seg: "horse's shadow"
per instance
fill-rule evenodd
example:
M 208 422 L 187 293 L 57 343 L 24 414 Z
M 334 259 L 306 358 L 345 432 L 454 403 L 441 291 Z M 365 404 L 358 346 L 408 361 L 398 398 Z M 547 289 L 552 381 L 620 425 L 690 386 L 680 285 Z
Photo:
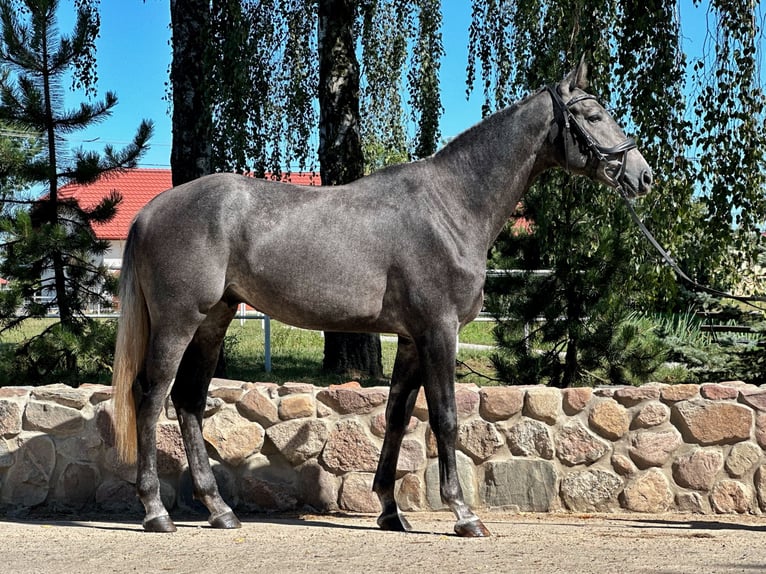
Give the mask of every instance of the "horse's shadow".
M 286 513 L 262 514 L 237 514 L 243 525 L 247 524 L 252 525 L 265 524 L 300 527 L 325 528 L 350 531 L 371 532 L 384 532 L 375 523 L 375 518 L 362 515 L 334 512 L 336 513 L 312 514 L 308 517 L 302 515 Z M 132 516 L 119 516 L 98 514 L 77 518 L 66 516 L 57 516 L 26 518 L 2 517 L 0 522 L 23 525 L 47 525 L 66 528 L 82 528 L 107 531 L 142 532 L 141 518 Z M 173 519 L 179 531 L 202 528 L 214 530 L 202 516 L 190 513 L 173 513 Z M 432 535 L 437 533 L 430 531 L 413 529 L 408 535 Z M 369 518 L 369 524 L 360 524 L 350 523 L 348 519 Z
M 766 532 L 766 521 L 762 524 L 747 524 L 740 522 L 736 522 L 696 520 L 681 521 L 646 518 L 636 518 L 638 519 L 624 518 L 609 518 L 610 521 L 623 523 L 626 528 L 649 529 L 666 529 L 689 530 L 735 531 Z

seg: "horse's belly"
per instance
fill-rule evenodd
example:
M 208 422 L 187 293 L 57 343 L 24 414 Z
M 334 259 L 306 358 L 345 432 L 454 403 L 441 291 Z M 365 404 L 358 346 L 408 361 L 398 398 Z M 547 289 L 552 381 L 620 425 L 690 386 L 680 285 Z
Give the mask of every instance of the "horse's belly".
M 256 275 L 244 284 L 238 284 L 233 288 L 237 295 L 254 308 L 284 323 L 310 329 L 350 331 L 375 330 L 382 310 L 383 290 L 373 281 L 366 284 L 357 280 L 328 283 L 296 272 L 294 278 Z

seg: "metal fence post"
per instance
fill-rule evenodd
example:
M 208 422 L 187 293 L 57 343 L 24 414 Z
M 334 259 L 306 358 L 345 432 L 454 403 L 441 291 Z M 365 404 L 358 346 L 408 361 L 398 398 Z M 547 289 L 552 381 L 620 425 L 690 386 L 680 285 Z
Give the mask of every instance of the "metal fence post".
M 268 315 L 264 315 L 264 359 L 265 363 L 264 366 L 265 372 L 271 372 L 272 368 L 271 357 L 271 342 L 270 338 L 271 332 L 270 318 Z

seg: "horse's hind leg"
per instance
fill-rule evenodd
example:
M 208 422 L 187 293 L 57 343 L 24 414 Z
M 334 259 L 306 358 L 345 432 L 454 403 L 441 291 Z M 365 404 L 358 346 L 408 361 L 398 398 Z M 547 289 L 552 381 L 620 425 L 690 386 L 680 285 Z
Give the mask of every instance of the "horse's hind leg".
M 411 416 L 420 386 L 420 376 L 418 353 L 412 341 L 400 336 L 386 411 L 386 432 L 373 487 L 381 502 L 382 512 L 377 521 L 378 525 L 385 530 L 406 531 L 410 530 L 410 525 L 399 510 L 394 495 L 397 462 L 404 433 Z
M 209 384 L 214 372 L 223 340 L 228 326 L 236 311 L 236 307 L 220 302 L 209 311 L 206 318 L 197 330 L 182 359 L 171 395 L 176 410 L 185 447 L 196 498 L 206 506 L 210 513 L 208 521 L 215 528 L 239 528 L 241 524 L 231 509 L 220 496 L 215 478 L 211 469 L 202 434 L 202 424 Z
M 176 530 L 161 499 L 157 468 L 156 425 L 170 386 L 176 373 L 177 368 L 194 328 L 193 323 L 189 321 L 188 333 L 170 328 L 160 328 L 156 327 L 150 338 L 145 365 L 133 385 L 134 400 L 136 405 L 136 419 L 138 448 L 137 471 L 137 489 L 139 497 L 145 508 L 144 530 L 152 532 L 172 532 Z

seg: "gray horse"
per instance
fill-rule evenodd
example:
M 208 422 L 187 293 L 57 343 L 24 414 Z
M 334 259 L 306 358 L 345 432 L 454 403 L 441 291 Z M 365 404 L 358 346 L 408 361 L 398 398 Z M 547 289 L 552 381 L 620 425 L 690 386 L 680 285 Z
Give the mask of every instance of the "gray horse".
M 201 432 L 207 391 L 226 330 L 241 301 L 285 323 L 309 329 L 397 333 L 398 346 L 386 413 L 386 433 L 373 488 L 382 503 L 379 527 L 392 530 L 410 530 L 394 499 L 397 460 L 403 436 L 421 384 L 428 403 L 430 425 L 437 441 L 442 499 L 456 515 L 455 532 L 462 536 L 485 536 L 489 532 L 464 501 L 456 469 L 455 443 L 457 428 L 454 382 L 457 331 L 477 316 L 482 306 L 486 253 L 531 183 L 542 172 L 555 166 L 589 176 L 634 197 L 650 190 L 652 172 L 640 153 L 595 98 L 586 94 L 588 68 L 582 63 L 560 83 L 541 90 L 478 123 L 426 160 L 388 168 L 345 186 L 307 188 L 228 174 L 210 175 L 162 193 L 140 212 L 131 228 L 125 252 L 120 294 L 122 305 L 114 369 L 116 444 L 124 461 L 137 461 L 137 490 L 146 512 L 144 530 L 174 532 L 175 527 L 161 500 L 156 457 L 156 423 L 169 389 L 176 409 L 196 496 L 208 508 L 212 527 L 235 528 L 241 524 L 219 494 Z

